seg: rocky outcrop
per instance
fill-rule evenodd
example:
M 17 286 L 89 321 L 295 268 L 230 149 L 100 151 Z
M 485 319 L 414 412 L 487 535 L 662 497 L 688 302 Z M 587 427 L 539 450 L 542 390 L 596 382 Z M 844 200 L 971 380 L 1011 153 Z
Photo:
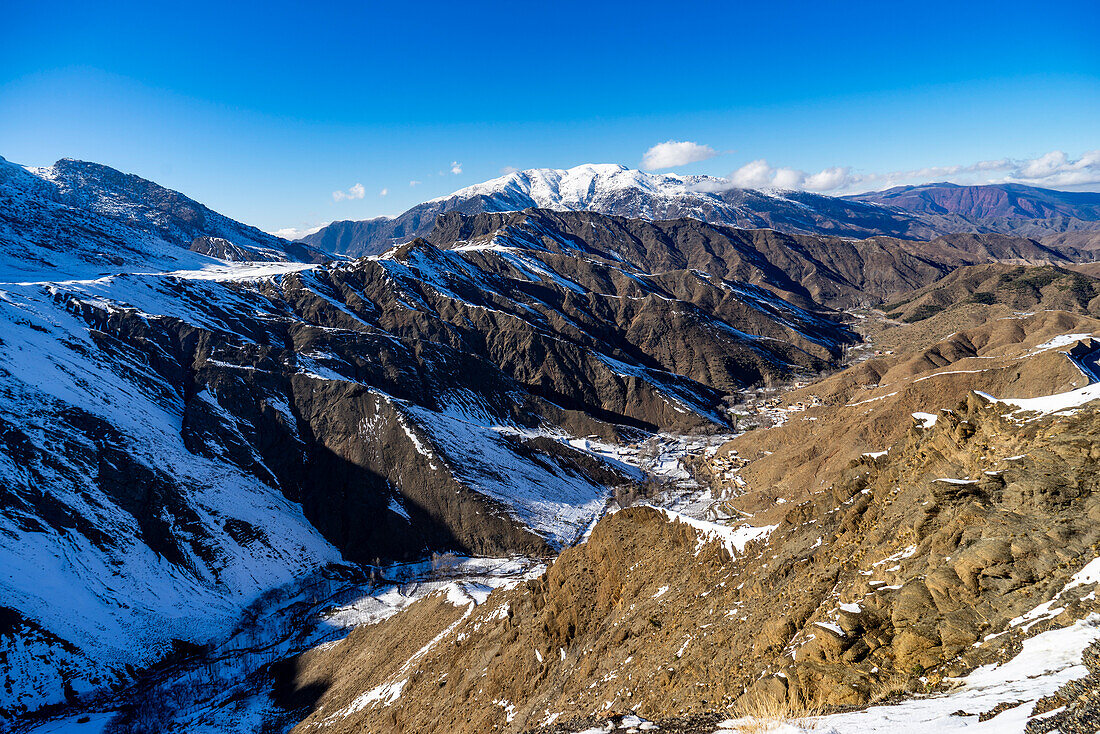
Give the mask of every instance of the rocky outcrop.
M 1052 618 L 1078 619 L 1094 607 L 1083 588 L 1063 592 L 1070 575 L 1094 558 L 1100 545 L 1091 518 L 1097 512 L 1094 481 L 1096 410 L 1086 410 L 1068 419 L 1025 422 L 975 397 L 951 412 L 941 411 L 940 420 L 931 430 L 918 428 L 884 459 L 858 461 L 822 496 L 790 511 L 800 513 L 813 506 L 826 506 L 839 522 L 821 521 L 833 536 L 827 555 L 841 566 L 833 604 L 826 603 L 807 619 L 823 629 L 804 627 L 787 642 L 796 652 L 783 680 L 758 684 L 791 695 L 833 704 L 861 704 L 874 697 L 884 678 L 878 672 L 922 676 L 931 683 L 1011 652 L 1011 635 L 1001 638 L 1002 631 L 1020 632 Z M 1057 593 L 1060 608 L 1049 614 L 1033 611 Z
M 203 235 L 192 240 L 189 249 L 194 252 L 231 262 L 279 262 L 287 260 L 315 263 L 320 263 L 330 259 L 323 252 L 296 242 L 285 242 L 277 250 L 252 248 L 236 244 L 222 237 L 214 237 Z
M 1082 662 L 1088 672 L 1084 678 L 1070 681 L 1054 694 L 1041 700 L 1035 705 L 1031 720 L 1026 725 L 1025 734 L 1045 734 L 1056 731 L 1062 734 L 1089 734 L 1100 730 L 1100 643 L 1094 643 L 1083 652 Z

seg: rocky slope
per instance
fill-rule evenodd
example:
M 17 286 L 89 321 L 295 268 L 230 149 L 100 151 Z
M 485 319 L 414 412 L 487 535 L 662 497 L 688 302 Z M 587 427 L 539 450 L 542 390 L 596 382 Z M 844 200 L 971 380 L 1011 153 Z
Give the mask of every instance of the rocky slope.
M 1052 248 L 1078 262 L 1093 262 L 1097 260 L 1097 254 L 1100 250 L 1100 232 L 1083 230 L 1074 231 L 1045 235 L 1038 239 L 1046 246 Z
M 806 387 L 775 397 L 766 393 L 739 406 L 741 425 L 774 425 L 765 431 L 751 431 L 724 447 L 717 471 L 723 484 L 736 483 L 735 494 L 752 489 L 739 503 L 754 511 L 771 507 L 776 499 L 821 486 L 848 463 L 866 453 L 879 452 L 899 439 L 907 429 L 913 412 L 929 412 L 928 406 L 952 405 L 973 389 L 993 394 L 1032 397 L 1084 385 L 1089 379 L 1077 363 L 1065 355 L 1075 344 L 1100 335 L 1100 321 L 1084 315 L 1055 311 L 1016 313 L 1003 306 L 962 303 L 931 318 L 911 324 L 890 323 L 872 338 L 881 347 L 857 364 Z
M 773 229 L 789 233 L 864 238 L 879 235 L 910 239 L 930 239 L 939 235 L 962 232 L 1005 233 L 1032 237 L 1069 231 L 1100 230 L 1100 215 L 1094 194 L 1074 194 L 1017 186 L 903 188 L 856 197 L 835 197 L 801 191 L 762 191 L 732 187 L 724 180 L 711 177 L 645 173 L 618 165 L 583 165 L 568 170 L 536 169 L 516 172 L 457 191 L 449 196 L 421 203 L 396 218 L 335 222 L 302 241 L 331 252 L 355 256 L 380 253 L 392 246 L 429 233 L 437 215 L 453 211 L 465 215 L 543 208 L 561 211 L 587 211 L 646 220 L 691 219 L 724 226 Z M 958 193 L 975 189 L 969 196 Z
M 92 277 L 125 271 L 197 268 L 217 262 L 209 257 L 236 260 L 321 262 L 325 256 L 313 248 L 277 238 L 223 216 L 181 194 L 141 178 L 94 163 L 64 159 L 47 168 L 28 169 L 0 158 L 0 280 L 14 280 Z
M 825 304 L 836 307 L 906 291 L 932 281 L 947 273 L 948 267 L 897 246 L 887 246 L 875 240 L 850 240 L 783 234 L 770 230 L 751 230 L 720 227 L 689 218 L 654 222 L 582 212 L 556 212 L 548 210 L 529 210 L 521 212 L 470 216 L 442 214 L 427 238 L 442 247 L 466 247 L 481 243 L 519 244 L 562 252 L 574 251 L 609 262 L 626 262 L 644 270 L 676 270 L 751 284 L 778 294 L 801 305 Z
M 467 216 L 452 213 L 440 216 L 427 238 L 442 248 L 503 247 L 519 246 L 559 253 L 575 253 L 613 263 L 624 262 L 646 271 L 683 270 L 756 285 L 801 305 L 825 304 L 837 308 L 890 299 L 935 281 L 959 267 L 985 263 L 1068 264 L 1070 260 L 1032 240 L 998 235 L 947 235 L 927 242 L 880 237 L 856 240 L 720 227 L 689 218 L 655 222 L 602 215 L 590 212 L 560 212 L 540 210 Z
M 929 318 L 952 306 L 969 302 L 979 304 L 1001 304 L 1015 310 L 1061 310 L 1100 316 L 1100 279 L 1056 266 L 1044 266 L 1035 268 L 999 263 L 988 265 L 961 267 L 943 278 L 898 300 L 883 306 L 889 317 L 911 323 Z
M 1097 556 L 1100 539 L 1095 530 L 1095 410 L 1037 421 L 1019 418 L 979 400 L 948 414 L 932 429 L 916 428 L 884 458 L 858 461 L 815 497 L 792 506 L 777 524 L 735 530 L 672 520 L 657 510 L 636 507 L 602 520 L 587 543 L 562 554 L 544 577 L 474 606 L 436 597 L 377 627 L 361 628 L 337 645 L 304 656 L 298 682 L 323 689 L 317 708 L 297 730 L 522 731 L 557 720 L 632 710 L 653 721 L 694 712 L 725 711 L 757 696 L 835 706 L 864 704 L 906 691 L 924 691 L 978 664 L 1012 657 L 1023 635 L 1095 612 L 1095 575 L 1073 576 Z

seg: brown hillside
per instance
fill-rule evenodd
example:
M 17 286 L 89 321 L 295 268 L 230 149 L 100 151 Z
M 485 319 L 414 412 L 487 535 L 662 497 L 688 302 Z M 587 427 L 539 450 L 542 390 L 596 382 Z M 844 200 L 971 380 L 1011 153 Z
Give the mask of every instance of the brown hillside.
M 590 718 L 631 709 L 652 720 L 686 713 L 730 710 L 746 693 L 834 706 L 859 705 L 900 691 L 922 689 L 972 666 L 1013 655 L 1022 630 L 1008 622 L 1058 593 L 1070 576 L 1100 551 L 1099 410 L 1024 422 L 973 396 L 927 431 L 912 426 L 886 457 L 853 461 L 835 482 L 788 508 L 767 539 L 730 552 L 692 527 L 641 506 L 602 519 L 587 543 L 565 551 L 542 577 L 494 595 L 480 607 L 435 596 L 380 625 L 360 628 L 345 640 L 300 659 L 298 685 L 323 690 L 317 708 L 295 731 L 520 732 L 560 718 Z M 1051 621 L 1039 621 L 1033 632 L 1097 608 L 1087 584 L 1063 595 Z M 941 478 L 980 478 L 970 484 L 941 483 Z
M 955 403 L 973 389 L 1001 397 L 1033 397 L 1067 390 L 1086 384 L 1086 378 L 1063 353 L 1068 347 L 1037 349 L 1055 336 L 1074 333 L 1100 335 L 1100 319 L 1059 311 L 1046 311 L 1023 317 L 1000 317 L 922 347 L 923 325 L 919 323 L 895 328 L 894 342 L 912 342 L 917 348 L 890 350 L 785 396 L 772 412 L 787 420 L 780 426 L 763 431 L 752 431 L 724 445 L 715 466 L 718 491 L 739 492 L 732 473 L 736 464 L 748 463 L 735 472 L 750 490 L 734 504 L 750 511 L 763 511 L 778 498 L 793 499 L 803 492 L 828 484 L 847 463 L 864 453 L 882 451 L 904 434 L 912 421 L 912 412 L 932 412 Z

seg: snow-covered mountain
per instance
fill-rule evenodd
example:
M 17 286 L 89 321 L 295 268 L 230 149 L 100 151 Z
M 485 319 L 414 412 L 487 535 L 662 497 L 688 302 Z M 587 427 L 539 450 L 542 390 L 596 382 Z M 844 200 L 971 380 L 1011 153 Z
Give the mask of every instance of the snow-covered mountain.
M 289 242 L 223 216 L 177 192 L 141 178 L 99 164 L 66 159 L 46 168 L 26 168 L 0 158 L 0 280 L 52 279 L 97 276 L 130 271 L 159 271 L 197 268 L 227 260 L 319 262 L 324 256 L 307 246 Z
M 454 211 L 464 214 L 513 211 L 534 207 L 563 211 L 583 210 L 631 218 L 662 220 L 689 218 L 731 227 L 772 229 L 788 233 L 837 235 L 854 239 L 880 235 L 926 240 L 940 235 L 963 232 L 1006 232 L 1034 236 L 1085 228 L 1100 229 L 1095 205 L 1082 197 L 1062 196 L 1077 216 L 1068 215 L 1064 206 L 1055 217 L 1042 209 L 1020 208 L 1007 216 L 987 216 L 983 209 L 951 211 L 920 205 L 908 206 L 917 199 L 895 196 L 834 197 L 802 191 L 757 190 L 733 187 L 727 180 L 712 177 L 649 173 L 613 164 L 587 164 L 568 169 L 534 169 L 514 172 L 423 203 L 394 218 L 335 222 L 302 240 L 324 250 L 355 256 L 377 253 L 430 231 L 438 214 Z M 1037 199 L 1042 190 L 1017 185 L 1014 198 Z
M 686 176 L 648 173 L 615 164 L 587 164 L 568 169 L 534 169 L 512 172 L 497 178 L 461 189 L 448 196 L 431 201 L 443 201 L 453 198 L 489 197 L 513 210 L 535 207 L 559 210 L 588 210 L 606 212 L 632 199 L 641 204 L 670 206 L 673 201 L 689 202 L 695 205 L 715 200 L 712 194 L 730 187 L 721 179 L 705 176 Z M 660 209 L 634 214 L 648 218 L 662 218 Z M 624 212 L 621 216 L 633 216 Z
M 511 211 L 535 207 L 564 211 L 583 210 L 631 218 L 658 220 L 692 218 L 711 223 L 748 228 L 768 228 L 791 232 L 838 234 L 848 236 L 934 234 L 904 214 L 874 205 L 804 192 L 788 191 L 762 191 L 730 187 L 730 183 L 715 177 L 649 173 L 614 164 L 587 164 L 568 169 L 536 169 L 514 172 L 419 205 L 392 219 L 351 222 L 336 222 L 302 240 L 312 246 L 354 256 L 382 252 L 392 246 L 429 232 L 438 214 L 454 211 L 464 214 Z

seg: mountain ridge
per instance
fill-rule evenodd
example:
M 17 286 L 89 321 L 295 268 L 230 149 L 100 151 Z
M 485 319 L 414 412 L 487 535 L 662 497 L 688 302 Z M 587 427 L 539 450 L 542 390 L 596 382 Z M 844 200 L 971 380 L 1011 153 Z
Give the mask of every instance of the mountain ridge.
M 879 236 L 860 239 L 784 233 L 769 229 L 746 229 L 710 224 L 691 218 L 651 221 L 583 211 L 530 210 L 464 215 L 452 212 L 440 215 L 426 238 L 441 248 L 522 246 L 626 262 L 646 270 L 686 269 L 763 287 L 798 305 L 846 308 L 869 300 L 884 300 L 933 282 L 959 266 L 996 262 L 1067 265 L 1072 260 L 1032 239 L 994 234 L 958 234 L 941 236 L 926 242 Z
M 962 185 L 947 182 L 898 187 L 845 197 L 852 200 L 899 208 L 918 216 L 929 216 L 957 228 L 969 224 L 976 231 L 990 231 L 1034 237 L 1040 237 L 1067 232 L 1094 232 L 1100 229 L 1100 193 L 1063 191 L 1010 183 L 1002 184 Z
M 328 256 L 312 247 L 278 238 L 218 213 L 180 193 L 132 174 L 126 174 L 101 164 L 64 158 L 50 167 L 28 168 L 0 158 L 0 280 L 52 279 L 109 275 L 124 271 L 190 269 L 212 265 L 222 260 L 322 262 Z
M 982 216 L 1003 215 L 1012 211 L 1037 218 L 1045 218 L 1056 214 L 1069 215 L 1068 207 L 1074 205 L 1087 207 L 1090 215 L 1100 214 L 1100 193 L 1065 191 L 1014 183 L 965 185 L 946 182 L 894 187 L 880 191 L 849 195 L 843 198 L 887 204 L 899 199 L 919 199 L 923 204 L 924 209 L 918 209 L 916 203 L 903 207 L 910 211 L 925 211 L 929 213 L 959 213 L 968 216 Z M 977 208 L 995 203 L 1002 209 Z M 1046 205 L 1047 209 L 1035 209 L 1032 202 Z M 989 194 L 990 200 L 982 195 Z M 972 204 L 968 209 L 964 204 Z

